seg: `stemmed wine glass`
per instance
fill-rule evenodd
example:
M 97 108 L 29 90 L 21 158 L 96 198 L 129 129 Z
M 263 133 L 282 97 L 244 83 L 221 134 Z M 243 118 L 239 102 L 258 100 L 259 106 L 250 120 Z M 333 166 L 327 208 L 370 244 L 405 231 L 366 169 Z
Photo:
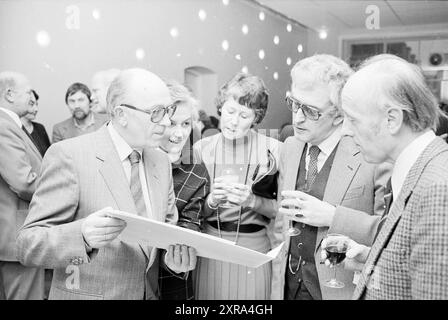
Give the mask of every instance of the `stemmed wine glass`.
M 337 280 L 336 275 L 336 266 L 342 262 L 345 259 L 347 250 L 348 249 L 349 239 L 348 237 L 340 234 L 328 234 L 325 239 L 326 243 L 326 247 L 325 247 L 327 258 L 330 262 L 330 268 L 334 268 L 334 277 L 331 279 L 325 282 L 325 286 L 333 288 L 342 288 L 346 285 L 342 282 Z
M 293 236 L 297 236 L 301 234 L 301 230 L 298 228 L 294 226 L 294 222 L 291 218 L 289 221 L 289 228 L 285 231 L 286 235 L 291 237 Z M 288 209 L 296 209 L 296 207 L 292 205 L 287 206 Z

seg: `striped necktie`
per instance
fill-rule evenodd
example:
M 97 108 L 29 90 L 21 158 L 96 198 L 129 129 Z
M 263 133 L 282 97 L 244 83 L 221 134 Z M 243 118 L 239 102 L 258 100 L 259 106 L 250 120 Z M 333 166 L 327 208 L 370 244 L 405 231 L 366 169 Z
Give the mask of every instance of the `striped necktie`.
M 139 168 L 139 163 L 141 159 L 140 153 L 135 150 L 134 149 L 128 157 L 131 164 L 131 171 L 130 188 L 136 207 L 138 215 L 145 217 L 147 216 L 147 211 L 144 199 L 141 182 L 140 183 Z

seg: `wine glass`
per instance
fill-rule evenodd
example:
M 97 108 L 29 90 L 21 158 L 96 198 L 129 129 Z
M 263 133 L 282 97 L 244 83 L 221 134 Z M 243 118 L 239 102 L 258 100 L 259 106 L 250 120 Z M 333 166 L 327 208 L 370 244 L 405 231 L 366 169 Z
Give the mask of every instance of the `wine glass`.
M 222 177 L 224 181 L 227 185 L 227 188 L 232 188 L 232 184 L 238 183 L 239 181 L 239 175 L 238 175 L 236 170 L 235 170 L 231 167 L 226 167 L 228 168 L 224 168 Z M 228 208 L 232 208 L 236 206 L 237 205 L 233 203 L 228 200 L 227 199 L 224 203 L 220 204 L 220 207 Z
M 333 288 L 342 288 L 346 285 L 342 282 L 337 280 L 336 275 L 336 266 L 342 262 L 345 258 L 347 249 L 348 249 L 349 239 L 348 237 L 340 234 L 328 234 L 325 239 L 326 243 L 326 247 L 325 247 L 327 258 L 330 262 L 330 268 L 334 268 L 334 277 L 331 279 L 325 282 L 325 286 Z
M 286 235 L 291 237 L 293 236 L 297 236 L 301 234 L 301 230 L 298 228 L 294 226 L 294 222 L 291 218 L 289 221 L 289 228 L 285 231 Z M 285 206 L 285 208 L 290 209 L 297 209 L 295 206 L 291 205 L 287 206 Z

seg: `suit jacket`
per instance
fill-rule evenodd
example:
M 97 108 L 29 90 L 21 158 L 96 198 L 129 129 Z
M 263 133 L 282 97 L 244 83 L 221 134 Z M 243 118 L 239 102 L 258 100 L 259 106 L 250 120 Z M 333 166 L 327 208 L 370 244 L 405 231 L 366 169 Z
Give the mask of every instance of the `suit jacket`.
M 136 214 L 136 207 L 119 157 L 106 126 L 96 132 L 54 144 L 49 148 L 43 161 L 40 182 L 30 206 L 30 213 L 23 227 L 19 232 L 17 243 L 20 261 L 25 265 L 38 266 L 54 269 L 53 279 L 49 299 L 143 299 L 147 272 L 157 258 L 157 250 L 145 244 L 132 244 L 116 239 L 102 248 L 87 252 L 81 231 L 81 224 L 84 218 L 96 211 L 109 206 L 113 208 Z M 170 162 L 166 154 L 155 149 L 144 149 L 143 154 L 152 212 L 155 220 L 177 223 L 177 212 L 175 205 Z M 157 294 L 156 289 L 146 286 L 146 298 L 156 298 Z
M 380 299 L 448 299 L 448 217 L 447 213 L 448 203 L 448 146 L 441 138 L 436 138 L 422 153 L 410 170 L 399 194 L 393 203 L 387 218 L 372 247 L 355 292 L 353 298 Z
M 15 249 L 15 242 L 17 231 L 22 225 L 28 213 L 29 202 L 35 190 L 42 160 L 41 156 L 34 144 L 22 129 L 20 129 L 10 116 L 0 109 L 0 144 L 1 148 L 0 155 L 0 261 L 17 261 Z
M 81 135 L 93 132 L 97 130 L 105 123 L 109 120 L 109 116 L 106 114 L 100 114 L 92 112 L 94 119 L 94 124 L 86 129 L 86 131 L 82 132 L 75 126 L 73 116 L 61 122 L 54 125 L 53 130 L 52 139 L 52 143 L 54 143 Z
M 338 146 L 327 183 L 323 200 L 335 206 L 336 211 L 332 225 L 328 228 L 320 227 L 318 230 L 314 256 L 319 278 L 322 299 L 350 299 L 354 290 L 353 280 L 354 272 L 338 268 L 338 279 L 345 283 L 345 287 L 341 289 L 334 289 L 326 287 L 322 284 L 331 278 L 333 272 L 327 267 L 320 263 L 320 245 L 327 232 L 344 234 L 356 241 L 368 245 L 372 243 L 379 221 L 384 209 L 384 187 L 390 174 L 390 166 L 379 167 L 369 164 L 364 161 L 360 152 L 350 137 L 343 137 Z M 289 137 L 285 142 L 280 161 L 280 168 L 278 202 L 280 204 L 281 191 L 286 190 L 295 190 L 300 159 L 306 144 L 293 137 Z M 281 253 L 273 262 L 273 274 L 271 299 L 283 299 L 285 282 L 285 272 L 287 264 L 290 241 L 284 232 L 289 228 L 289 222 L 282 214 L 278 213 L 274 224 L 275 246 L 282 241 L 286 241 Z

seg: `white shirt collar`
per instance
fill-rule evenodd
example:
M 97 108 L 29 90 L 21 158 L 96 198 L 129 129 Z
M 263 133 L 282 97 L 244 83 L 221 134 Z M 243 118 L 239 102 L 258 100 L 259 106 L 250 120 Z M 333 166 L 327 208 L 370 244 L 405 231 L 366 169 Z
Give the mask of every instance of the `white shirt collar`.
M 20 128 L 22 128 L 22 123 L 19 116 L 14 112 L 5 108 L 0 107 L 0 110 L 4 111 L 5 113 L 9 115 L 12 119 L 19 127 Z
M 339 142 L 342 136 L 341 132 L 342 130 L 342 126 L 339 126 L 333 133 L 318 145 L 319 148 L 322 153 L 327 157 L 331 154 Z M 310 148 L 311 144 L 308 143 L 308 155 Z
M 433 130 L 429 130 L 429 131 L 421 135 L 416 139 L 409 144 L 400 154 L 395 162 L 393 170 L 391 179 L 392 185 L 392 189 L 395 199 L 397 198 L 405 180 L 407 175 L 412 167 L 426 147 L 433 141 L 436 136 Z
M 114 128 L 112 122 L 108 122 L 110 123 L 106 126 L 111 137 L 115 147 L 117 151 L 121 162 L 122 162 L 127 159 L 133 150 L 129 145 Z M 142 152 L 141 150 L 137 150 L 140 154 L 142 157 Z

